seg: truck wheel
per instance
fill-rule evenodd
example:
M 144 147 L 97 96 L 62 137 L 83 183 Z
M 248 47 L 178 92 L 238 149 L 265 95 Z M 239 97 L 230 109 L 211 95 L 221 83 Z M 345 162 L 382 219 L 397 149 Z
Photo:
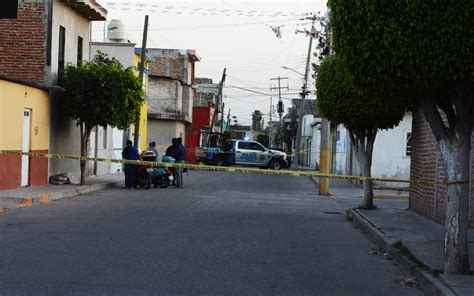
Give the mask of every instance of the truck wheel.
M 224 166 L 225 164 L 225 160 L 222 158 L 218 158 L 214 160 L 213 163 L 216 166 Z
M 269 167 L 271 168 L 269 169 L 276 170 L 280 170 L 282 169 L 282 165 L 280 161 L 276 159 L 273 159 L 270 163 Z

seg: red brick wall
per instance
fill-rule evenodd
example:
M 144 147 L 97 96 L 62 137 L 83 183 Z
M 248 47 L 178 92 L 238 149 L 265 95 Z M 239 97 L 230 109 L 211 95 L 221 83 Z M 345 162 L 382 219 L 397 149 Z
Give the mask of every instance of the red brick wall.
M 22 159 L 20 155 L 16 155 L 0 154 L 0 189 L 11 189 L 21 187 L 21 167 Z M 29 160 L 29 186 L 36 186 L 48 184 L 48 158 L 30 157 Z M 48 150 L 36 150 L 30 152 L 39 153 L 48 153 Z
M 21 155 L 6 155 L 0 154 L 0 189 L 10 189 L 20 187 L 21 183 Z
M 19 1 L 18 15 L 18 19 L 0 19 L 0 51 L 1 55 L 0 64 L 0 75 L 2 75 L 17 79 L 39 83 L 45 83 L 46 31 L 46 16 L 45 5 L 42 3 L 26 3 L 22 0 Z
M 444 180 L 446 174 L 442 159 L 436 147 L 436 142 L 433 134 L 420 109 L 415 109 L 413 113 L 412 135 L 411 180 Z M 440 223 L 444 223 L 445 215 L 447 192 L 447 187 L 443 185 L 412 184 L 410 187 L 410 208 L 423 215 Z M 470 199 L 471 223 L 474 227 L 474 160 L 474 149 L 471 149 L 471 161 L 472 165 L 471 180 L 471 194 Z M 471 143 L 474 144 L 474 134 Z
M 182 58 L 160 57 L 155 57 L 155 61 L 149 63 L 149 67 L 150 75 L 173 78 L 181 81 L 185 81 L 187 77 L 184 77 L 184 73 L 183 68 L 184 66 Z
M 30 186 L 36 186 L 48 184 L 48 158 L 40 157 L 30 157 L 29 172 L 29 180 Z M 36 150 L 30 152 L 37 153 L 48 153 L 48 150 Z

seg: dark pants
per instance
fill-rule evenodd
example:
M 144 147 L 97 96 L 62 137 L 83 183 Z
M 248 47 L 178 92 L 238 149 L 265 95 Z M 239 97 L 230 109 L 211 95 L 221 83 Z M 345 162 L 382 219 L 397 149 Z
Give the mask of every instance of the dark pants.
M 125 186 L 128 188 L 134 188 L 136 185 L 137 169 L 137 165 L 133 164 L 125 164 Z
M 174 178 L 176 186 L 177 187 L 183 188 L 183 168 L 177 167 L 175 167 L 173 173 Z M 184 163 L 184 161 L 177 161 L 177 163 Z

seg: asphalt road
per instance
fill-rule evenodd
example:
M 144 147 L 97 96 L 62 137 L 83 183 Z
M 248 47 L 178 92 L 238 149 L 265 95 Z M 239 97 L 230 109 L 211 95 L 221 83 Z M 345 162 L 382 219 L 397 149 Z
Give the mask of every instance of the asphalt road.
M 264 295 L 421 295 L 420 291 L 397 284 L 404 276 L 384 256 L 368 254 L 374 246 L 345 220 L 342 210 L 333 199 L 317 196 L 314 184 L 307 178 L 212 172 L 190 172 L 190 176 L 185 178 L 185 189 L 166 189 L 136 190 L 114 189 L 10 212 L 0 215 L 0 295 Z

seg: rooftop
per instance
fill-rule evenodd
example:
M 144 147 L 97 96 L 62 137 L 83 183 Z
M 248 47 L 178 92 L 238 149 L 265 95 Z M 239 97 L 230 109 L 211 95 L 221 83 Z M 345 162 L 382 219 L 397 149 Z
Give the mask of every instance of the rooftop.
M 61 0 L 59 1 L 72 8 L 91 21 L 105 21 L 107 16 L 107 10 L 98 4 L 96 0 Z

